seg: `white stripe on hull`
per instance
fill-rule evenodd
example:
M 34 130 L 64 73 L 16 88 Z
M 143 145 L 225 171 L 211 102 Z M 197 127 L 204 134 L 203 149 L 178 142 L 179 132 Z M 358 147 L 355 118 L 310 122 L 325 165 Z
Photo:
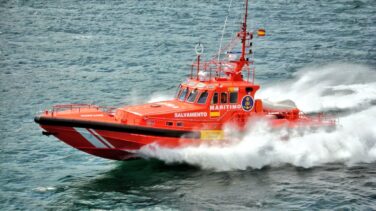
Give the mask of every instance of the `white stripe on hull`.
M 98 137 L 99 139 L 111 148 L 116 148 L 110 143 L 103 137 L 94 130 L 92 129 L 86 129 L 88 130 Z
M 84 128 L 74 128 L 75 130 L 89 142 L 94 146 L 98 148 L 109 148 L 106 145 L 99 140 L 97 138 Z

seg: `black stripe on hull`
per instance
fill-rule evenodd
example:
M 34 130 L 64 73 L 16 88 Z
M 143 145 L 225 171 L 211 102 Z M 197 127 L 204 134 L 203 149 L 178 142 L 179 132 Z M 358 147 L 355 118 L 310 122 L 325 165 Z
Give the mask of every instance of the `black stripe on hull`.
M 145 127 L 125 125 L 121 124 L 101 122 L 89 121 L 78 120 L 70 119 L 52 118 L 48 117 L 36 116 L 33 120 L 40 125 L 53 126 L 79 127 L 82 128 L 89 128 L 101 130 L 106 130 L 110 131 L 123 132 L 134 134 L 156 136 L 163 137 L 178 138 L 182 138 L 200 139 L 200 132 L 194 132 L 179 130 L 171 130 L 156 128 Z

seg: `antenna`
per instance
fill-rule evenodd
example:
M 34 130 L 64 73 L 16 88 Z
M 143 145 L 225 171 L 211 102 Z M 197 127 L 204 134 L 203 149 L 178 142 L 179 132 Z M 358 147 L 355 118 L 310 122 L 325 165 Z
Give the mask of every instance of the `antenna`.
M 219 62 L 221 52 L 222 48 L 222 43 L 225 32 L 227 21 L 230 13 L 230 9 L 232 4 L 232 0 L 231 0 L 228 7 L 228 13 L 225 20 L 222 32 L 222 34 L 221 38 L 218 52 L 218 56 L 217 61 Z
M 204 49 L 203 45 L 199 42 L 195 47 L 195 51 L 197 56 L 197 69 L 196 78 L 198 81 L 199 77 L 200 65 L 200 58 L 202 53 L 203 55 Z

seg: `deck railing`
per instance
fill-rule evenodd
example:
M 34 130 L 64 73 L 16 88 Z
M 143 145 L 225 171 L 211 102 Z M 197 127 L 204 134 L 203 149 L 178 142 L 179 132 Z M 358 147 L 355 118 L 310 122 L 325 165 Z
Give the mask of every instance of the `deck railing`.
M 90 104 L 62 104 L 60 105 L 54 105 L 51 110 L 46 110 L 45 113 L 51 113 L 52 115 L 57 114 L 60 112 L 67 111 L 74 111 L 78 113 L 81 113 L 82 109 L 83 110 L 91 109 L 101 111 L 108 114 L 112 115 L 114 114 L 116 109 L 115 107 L 105 106 L 101 106 Z

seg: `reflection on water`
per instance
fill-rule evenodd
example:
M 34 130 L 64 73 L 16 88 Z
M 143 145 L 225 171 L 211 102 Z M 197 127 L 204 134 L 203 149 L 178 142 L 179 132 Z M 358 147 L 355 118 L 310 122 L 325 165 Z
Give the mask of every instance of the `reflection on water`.
M 259 170 L 250 169 L 241 171 L 219 172 L 209 171 L 186 165 L 167 165 L 160 161 L 154 160 L 136 160 L 127 162 L 117 162 L 113 168 L 98 175 L 78 178 L 66 184 L 65 188 L 58 188 L 55 194 L 60 196 L 51 202 L 48 207 L 55 208 L 59 207 L 89 209 L 105 209 L 110 208 L 133 209 L 149 207 L 165 209 L 205 209 L 209 208 L 242 209 L 268 208 L 281 209 L 285 207 L 297 208 L 304 207 L 315 209 L 334 207 L 347 207 L 355 202 L 360 207 L 369 207 L 370 199 L 376 197 L 372 192 L 376 186 L 372 178 L 367 178 L 366 175 L 376 173 L 368 164 L 346 167 L 341 164 L 329 164 L 325 166 L 308 169 L 286 165 L 279 167 L 265 167 Z M 296 205 L 296 199 L 301 202 Z M 357 181 L 354 185 L 353 179 Z

